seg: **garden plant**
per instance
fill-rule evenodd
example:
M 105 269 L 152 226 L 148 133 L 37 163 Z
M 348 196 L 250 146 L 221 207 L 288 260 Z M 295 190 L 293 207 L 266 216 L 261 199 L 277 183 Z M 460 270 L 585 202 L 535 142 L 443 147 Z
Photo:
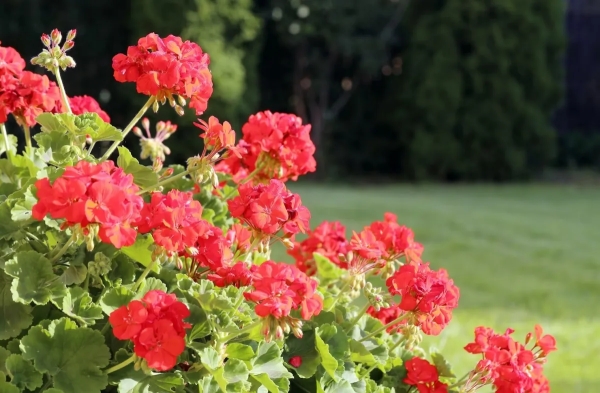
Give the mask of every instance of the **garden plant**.
M 310 127 L 295 115 L 265 111 L 252 115 L 243 126 L 240 141 L 229 123 L 213 117 L 198 120 L 188 138 L 203 138 L 204 149 L 182 165 L 163 165 L 169 150 L 165 143 L 178 126 L 160 121 L 153 128 L 144 113 L 168 104 L 181 116 L 187 108 L 200 116 L 206 110 L 213 88 L 208 56 L 196 43 L 150 34 L 111 60 L 117 82 L 133 82 L 148 101 L 123 130 L 115 128 L 97 102 L 89 96 L 68 97 L 59 73 L 76 64 L 67 52 L 73 48 L 76 31 L 69 31 L 64 42 L 58 29 L 41 37 L 45 48 L 31 63 L 50 72 L 56 82 L 43 75 L 25 70 L 26 63 L 14 48 L 0 46 L 0 142 L 0 233 L 0 393 L 36 392 L 61 393 L 134 392 L 341 392 L 466 393 L 490 386 L 497 393 L 542 393 L 551 390 L 542 370 L 548 354 L 556 349 L 555 340 L 538 326 L 520 342 L 512 336 L 513 331 L 498 332 L 479 326 L 464 350 L 474 354 L 472 371 L 457 377 L 441 353 L 425 351 L 421 346 L 424 335 L 436 336 L 447 326 L 459 301 L 459 290 L 444 269 L 436 270 L 421 259 L 423 247 L 392 212 L 349 236 L 341 222 L 323 222 L 311 229 L 309 211 L 285 184 L 316 169 L 315 148 L 310 138 Z M 277 242 L 284 244 L 295 265 L 271 260 L 271 248 Z M 140 139 L 140 161 L 120 143 L 131 133 Z M 10 116 L 17 122 L 12 134 L 5 125 Z M 25 148 L 19 150 L 16 133 L 22 132 Z

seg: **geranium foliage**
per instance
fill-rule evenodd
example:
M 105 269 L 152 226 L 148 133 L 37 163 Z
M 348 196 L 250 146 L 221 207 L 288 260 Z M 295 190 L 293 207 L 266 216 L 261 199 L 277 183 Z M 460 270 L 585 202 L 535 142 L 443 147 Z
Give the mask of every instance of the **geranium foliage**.
M 250 116 L 238 143 L 231 125 L 214 117 L 199 120 L 190 136 L 203 138 L 205 149 L 182 165 L 163 165 L 170 151 L 165 141 L 178 127 L 168 122 L 158 122 L 153 133 L 144 112 L 168 104 L 181 115 L 187 106 L 202 116 L 213 90 L 209 55 L 193 42 L 150 34 L 112 59 L 117 81 L 134 83 L 138 92 L 149 97 L 147 103 L 122 131 L 108 123 L 109 117 L 91 96 L 68 97 L 59 73 L 76 64 L 66 52 L 73 48 L 76 31 L 70 31 L 63 44 L 60 31 L 41 36 L 45 49 L 31 62 L 48 70 L 56 79 L 24 70 L 26 63 L 14 49 L 0 46 L 0 122 L 13 116 L 25 135 L 26 149 L 17 149 L 16 138 L 2 122 L 0 177 L 0 392 L 92 393 L 101 392 L 300 392 L 415 393 L 473 392 L 487 385 L 499 393 L 529 393 L 550 391 L 542 370 L 548 354 L 556 349 L 556 341 L 539 326 L 521 342 L 514 339 L 510 328 L 502 334 L 481 326 L 465 350 L 480 357 L 473 360 L 473 370 L 459 379 L 441 353 L 426 353 L 420 346 L 424 335 L 436 336 L 450 323 L 461 293 L 445 269 L 434 269 L 422 259 L 423 249 L 411 229 L 400 224 L 392 212 L 349 236 L 341 222 L 324 222 L 311 229 L 309 210 L 285 183 L 315 170 L 314 146 L 310 138 L 310 126 L 293 114 L 262 112 Z M 120 144 L 131 131 L 140 138 L 142 163 Z M 278 241 L 286 247 L 296 264 L 272 261 L 271 248 Z

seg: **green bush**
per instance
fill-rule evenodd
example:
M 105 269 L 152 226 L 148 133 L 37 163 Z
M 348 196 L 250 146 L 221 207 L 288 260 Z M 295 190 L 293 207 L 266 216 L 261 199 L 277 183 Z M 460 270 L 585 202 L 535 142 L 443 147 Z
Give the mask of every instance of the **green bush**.
M 556 148 L 555 132 L 550 123 L 550 116 L 561 98 L 562 74 L 561 57 L 565 41 L 563 27 L 563 2 L 559 0 L 494 0 L 483 2 L 476 0 L 423 0 L 412 3 L 407 19 L 408 41 L 403 54 L 403 74 L 388 84 L 386 102 L 380 107 L 378 126 L 396 129 L 397 152 L 402 150 L 400 172 L 412 179 L 471 180 L 485 179 L 498 180 L 527 177 L 552 161 Z

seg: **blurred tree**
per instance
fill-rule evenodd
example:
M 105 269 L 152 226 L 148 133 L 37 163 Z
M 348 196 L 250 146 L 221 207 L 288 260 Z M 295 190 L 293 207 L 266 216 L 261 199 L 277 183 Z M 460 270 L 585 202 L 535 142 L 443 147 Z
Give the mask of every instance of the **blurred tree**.
M 379 126 L 397 130 L 394 143 L 400 171 L 410 178 L 502 180 L 527 176 L 549 163 L 555 153 L 556 144 L 555 133 L 550 124 L 551 115 L 562 97 L 562 56 L 564 45 L 564 0 L 492 0 L 484 2 L 477 0 L 421 0 L 412 4 L 407 15 L 410 38 L 404 57 L 403 74 L 388 86 L 388 99 L 379 112 Z
M 271 0 L 267 7 L 275 24 L 281 43 L 291 55 L 293 60 L 291 80 L 293 92 L 292 104 L 296 113 L 312 124 L 313 140 L 317 146 L 318 166 L 322 170 L 328 149 L 327 122 L 336 119 L 360 84 L 369 83 L 387 60 L 389 46 L 394 42 L 396 29 L 399 23 L 408 0 Z M 356 132 L 360 132 L 360 127 L 356 127 Z

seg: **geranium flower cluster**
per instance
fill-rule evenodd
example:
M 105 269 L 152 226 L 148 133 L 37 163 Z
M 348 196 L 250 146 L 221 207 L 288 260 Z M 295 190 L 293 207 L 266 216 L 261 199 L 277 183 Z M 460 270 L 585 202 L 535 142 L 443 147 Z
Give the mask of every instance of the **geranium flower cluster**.
M 294 266 L 283 263 L 278 263 L 271 261 L 267 261 L 257 267 L 252 276 L 253 291 L 243 293 L 246 299 L 256 303 L 255 311 L 257 315 L 264 318 L 270 316 L 276 319 L 280 319 L 289 316 L 292 310 L 300 309 L 301 316 L 304 320 L 308 320 L 314 315 L 318 315 L 323 307 L 323 300 L 316 290 L 317 282 L 309 277 Z
M 258 234 L 266 237 L 277 234 L 282 229 L 286 237 L 287 236 L 306 232 L 309 227 L 310 213 L 308 209 L 302 205 L 300 195 L 289 192 L 281 181 L 273 179 L 267 184 L 259 184 L 254 186 L 249 183 L 244 184 L 239 187 L 239 196 L 229 201 L 228 205 L 232 216 L 239 219 L 248 225 Z
M 412 359 L 405 361 L 404 365 L 407 371 L 407 375 L 403 381 L 405 383 L 416 388 L 419 393 L 448 393 L 448 385 L 439 381 L 439 374 L 437 368 L 426 360 L 418 357 L 413 357 Z
M 184 321 L 190 314 L 188 307 L 177 299 L 174 294 L 168 294 L 159 290 L 152 290 L 145 294 L 141 300 L 133 300 L 128 305 L 120 307 L 110 314 L 109 321 L 113 329 L 114 336 L 120 340 L 131 340 L 134 345 L 134 351 L 137 356 L 146 360 L 149 367 L 158 371 L 164 371 L 169 370 L 175 366 L 178 356 L 185 350 L 185 330 L 192 326 Z
M 507 329 L 504 334 L 495 333 L 491 328 L 481 327 L 475 328 L 475 341 L 466 345 L 465 350 L 470 353 L 482 355 L 482 359 L 478 362 L 476 369 L 471 374 L 466 386 L 473 390 L 484 385 L 491 383 L 495 388 L 495 393 L 506 393 L 525 392 L 546 393 L 550 391 L 548 382 L 543 373 L 543 365 L 548 354 L 556 350 L 556 341 L 552 335 L 544 335 L 541 326 L 535 325 L 535 339 L 533 348 L 527 350 L 524 345 L 514 340 L 511 335 L 515 330 Z M 525 346 L 531 339 L 532 335 L 528 333 Z
M 317 272 L 313 254 L 317 253 L 322 255 L 341 268 L 348 269 L 347 260 L 342 257 L 348 253 L 348 243 L 346 239 L 346 229 L 344 225 L 339 222 L 332 222 L 324 221 L 313 230 L 307 232 L 307 237 L 300 242 L 294 242 L 292 248 L 287 250 L 287 253 L 294 258 L 296 266 L 302 271 L 309 275 L 313 275 Z
M 13 115 L 20 125 L 30 127 L 36 124 L 35 118 L 42 113 L 51 111 L 55 108 L 56 102 L 60 100 L 60 92 L 55 83 L 50 81 L 47 76 L 24 70 L 25 62 L 14 48 L 0 46 L 0 123 L 6 123 L 9 114 Z
M 397 307 L 409 313 L 409 321 L 412 325 L 420 327 L 426 335 L 438 335 L 451 320 L 453 308 L 458 307 L 459 289 L 449 277 L 446 270 L 442 269 L 435 271 L 430 269 L 429 264 L 418 261 L 413 261 L 400 267 L 386 282 L 390 295 L 401 295 L 401 300 Z
M 298 176 L 315 171 L 316 167 L 316 162 L 314 158 L 315 147 L 310 138 L 311 125 L 303 125 L 301 118 L 291 114 L 264 111 L 250 116 L 249 120 L 242 126 L 242 137 L 237 146 L 246 152 L 242 157 L 233 156 L 221 162 L 217 167 L 218 171 L 231 174 L 236 181 L 243 178 L 249 173 L 253 173 L 252 181 L 257 182 L 265 182 L 271 179 L 277 179 L 282 181 L 297 180 Z
M 72 226 L 79 225 L 85 234 L 97 234 L 101 241 L 112 244 L 118 248 L 134 244 L 137 234 L 134 225 L 139 220 L 144 200 L 136 194 L 139 189 L 133 182 L 133 176 L 116 167 L 112 161 L 107 161 L 100 164 L 95 164 L 80 160 L 75 166 L 67 167 L 62 175 L 57 178 L 52 184 L 48 178 L 43 178 L 35 182 L 38 202 L 33 206 L 32 213 L 33 219 L 42 220 L 47 214 L 54 219 L 65 219 L 64 226 Z
M 180 108 L 189 100 L 188 106 L 194 109 L 199 116 L 206 110 L 208 100 L 213 92 L 212 76 L 208 68 L 210 60 L 208 55 L 195 43 L 188 41 L 184 41 L 179 37 L 171 35 L 163 38 L 152 32 L 145 37 L 139 39 L 137 45 L 129 47 L 126 54 L 118 54 L 113 57 L 112 64 L 115 79 L 120 82 L 134 82 L 139 93 L 156 97 L 157 101 L 162 102 L 168 100 L 173 107 Z M 179 106 L 175 101 L 174 96 L 179 96 Z M 178 109 L 179 114 L 183 114 L 182 109 Z

